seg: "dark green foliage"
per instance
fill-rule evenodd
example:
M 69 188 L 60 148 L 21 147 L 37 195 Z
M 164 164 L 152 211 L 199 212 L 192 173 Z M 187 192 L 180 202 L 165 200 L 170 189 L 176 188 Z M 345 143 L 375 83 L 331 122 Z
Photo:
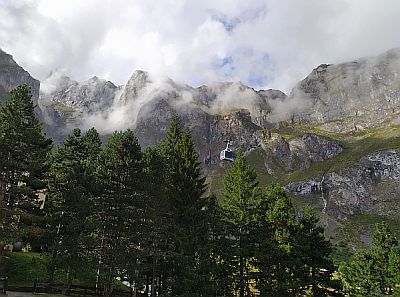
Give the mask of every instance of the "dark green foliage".
M 100 155 L 97 170 L 97 176 L 101 189 L 100 194 L 94 199 L 95 207 L 93 219 L 96 224 L 96 229 L 93 239 L 97 242 L 98 252 L 98 258 L 102 275 L 105 282 L 105 295 L 112 295 L 114 278 L 121 275 L 122 270 L 127 272 L 131 279 L 137 281 L 138 276 L 132 275 L 134 271 L 138 270 L 139 260 L 141 253 L 142 226 L 145 221 L 143 216 L 145 203 L 143 189 L 143 168 L 142 155 L 137 138 L 131 130 L 123 132 L 115 132 L 108 141 Z
M 235 161 L 224 177 L 224 199 L 221 205 L 228 220 L 241 226 L 246 226 L 251 224 L 254 219 L 253 213 L 256 207 L 256 203 L 260 195 L 260 191 L 258 186 L 257 177 L 255 172 L 246 161 L 241 150 L 239 150 Z
M 398 242 L 393 233 L 389 228 L 387 224 L 383 222 L 375 225 L 375 230 L 372 237 L 373 241 L 373 246 L 372 253 L 376 260 L 375 265 L 379 275 L 379 287 L 382 293 L 389 293 L 393 290 L 390 286 L 390 275 L 388 270 L 389 262 L 389 256 L 391 252 L 394 248 L 398 247 Z
M 391 294 L 395 289 L 397 291 L 399 272 L 395 270 L 399 267 L 399 244 L 392 231 L 389 228 L 385 222 L 376 224 L 373 236 L 373 246 L 368 250 L 357 253 L 348 263 L 340 268 L 343 278 L 345 286 L 352 292 L 360 294 L 368 294 L 371 296 L 378 293 L 387 294 Z
M 19 86 L 10 92 L 10 98 L 0 110 L 0 213 L 2 217 L 0 224 L 0 238 L 8 242 L 24 239 L 30 241 L 35 247 L 37 242 L 43 234 L 42 229 L 43 225 L 40 215 L 40 209 L 39 192 L 46 187 L 44 176 L 48 166 L 47 157 L 50 150 L 52 141 L 44 136 L 42 132 L 42 125 L 36 117 L 29 87 L 25 86 Z
M 284 296 L 289 295 L 289 289 L 293 290 L 295 285 L 294 278 L 295 257 L 293 251 L 294 241 L 294 237 L 296 229 L 294 209 L 288 196 L 282 187 L 277 184 L 271 184 L 265 190 L 258 204 L 257 211 L 257 228 L 255 231 L 255 236 L 258 243 L 258 247 L 256 257 L 256 265 L 258 269 L 257 278 L 257 286 L 262 295 L 270 296 Z
M 207 296 L 207 288 L 208 276 L 203 270 L 203 264 L 204 258 L 209 256 L 204 253 L 203 246 L 207 246 L 208 236 L 208 229 L 206 207 L 208 200 L 203 197 L 205 190 L 205 179 L 201 174 L 200 164 L 197 159 L 197 155 L 189 131 L 180 127 L 176 113 L 171 122 L 164 141 L 161 146 L 162 155 L 165 163 L 165 187 L 166 207 L 165 219 L 167 223 L 166 233 L 168 245 L 166 253 L 167 257 L 164 294 L 175 296 Z
M 49 180 L 46 207 L 46 212 L 50 231 L 53 239 L 51 245 L 52 255 L 49 270 L 49 280 L 52 281 L 54 272 L 56 267 L 65 269 L 69 271 L 69 276 L 68 281 L 71 281 L 75 273 L 79 270 L 87 255 L 86 251 L 88 247 L 88 237 L 91 231 L 90 224 L 88 220 L 91 210 L 91 200 L 96 190 L 94 172 L 101 144 L 97 131 L 93 129 L 89 130 L 82 138 L 80 129 L 76 129 L 67 138 L 62 148 L 58 148 L 54 153 L 52 163 L 48 175 Z
M 388 283 L 390 287 L 394 289 L 394 294 L 400 295 L 400 246 L 395 246 L 397 247 L 392 247 L 392 248 L 389 254 L 388 261 L 387 272 L 388 270 Z
M 31 287 L 36 279 L 43 281 L 46 279 L 47 261 L 47 256 L 42 253 L 34 253 L 10 253 L 7 255 L 6 262 L 8 279 L 8 283 L 10 286 Z
M 232 296 L 236 291 L 241 296 L 250 295 L 250 288 L 249 283 L 251 279 L 250 275 L 251 267 L 251 260 L 254 255 L 253 252 L 255 247 L 252 238 L 252 233 L 256 219 L 255 215 L 256 211 L 257 203 L 261 194 L 258 185 L 256 173 L 247 163 L 241 151 L 239 149 L 236 159 L 224 177 L 224 199 L 221 204 L 222 215 L 223 233 L 220 239 L 225 247 L 221 251 L 222 253 L 219 260 L 222 270 L 231 274 L 229 277 L 225 277 L 225 280 L 232 278 L 232 272 L 235 276 L 232 284 L 226 284 L 228 288 L 234 289 L 230 293 Z
M 376 269 L 375 268 L 376 260 L 373 254 L 368 251 L 364 251 L 356 254 L 346 265 L 341 267 L 340 271 L 344 276 L 344 285 L 348 287 L 351 292 L 357 293 L 363 296 L 371 296 L 376 295 L 379 288 L 379 277 Z
M 160 151 L 160 147 L 149 147 L 144 150 L 143 156 L 145 191 L 147 196 L 146 211 L 145 240 L 141 240 L 145 243 L 145 250 L 146 264 L 143 272 L 146 276 L 147 289 L 151 285 L 153 297 L 155 292 L 162 293 L 162 288 L 161 283 L 165 275 L 165 261 L 168 249 L 168 211 L 167 200 L 165 196 L 165 163 Z
M 319 222 L 319 218 L 316 212 L 310 207 L 303 208 L 303 213 L 297 230 L 294 255 L 297 262 L 296 275 L 299 277 L 298 286 L 303 288 L 311 286 L 314 297 L 320 295 L 317 291 L 320 288 L 328 288 L 331 284 L 331 275 L 334 270 L 333 262 L 331 258 L 332 248 L 331 243 L 324 238 L 324 228 L 318 224 Z
M 325 240 L 323 227 L 318 226 L 318 218 L 312 210 L 306 208 L 299 223 L 296 222 L 296 216 L 294 208 L 288 195 L 279 184 L 270 184 L 263 193 L 259 189 L 254 171 L 245 161 L 243 155 L 239 150 L 237 158 L 225 175 L 224 184 L 224 199 L 220 206 L 220 210 L 214 212 L 215 222 L 212 230 L 215 255 L 214 281 L 217 289 L 217 295 L 232 296 L 252 296 L 254 290 L 258 289 L 260 296 L 293 296 L 300 293 L 309 286 L 312 286 L 314 295 L 318 295 L 317 286 L 328 286 L 333 266 L 330 258 L 331 248 L 329 242 Z M 320 274 L 320 269 L 327 269 L 324 274 Z

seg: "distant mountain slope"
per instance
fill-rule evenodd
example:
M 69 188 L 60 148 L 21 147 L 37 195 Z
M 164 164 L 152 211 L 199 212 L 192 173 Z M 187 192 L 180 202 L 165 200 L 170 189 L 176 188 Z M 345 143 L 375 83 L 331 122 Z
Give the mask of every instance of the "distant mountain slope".
M 8 92 L 17 86 L 22 84 L 26 84 L 31 87 L 34 102 L 37 102 L 39 96 L 39 92 L 40 82 L 32 77 L 31 78 L 30 74 L 17 64 L 14 60 L 12 56 L 6 53 L 0 49 L 0 98 L 4 98 L 8 96 Z
M 322 130 L 337 132 L 344 132 L 376 126 L 391 118 L 397 118 L 400 112 L 400 49 L 392 49 L 377 57 L 363 58 L 355 61 L 334 65 L 323 64 L 314 69 L 306 78 L 296 85 L 290 95 L 289 99 L 300 98 L 305 102 L 305 107 L 296 117 L 296 123 L 322 124 Z

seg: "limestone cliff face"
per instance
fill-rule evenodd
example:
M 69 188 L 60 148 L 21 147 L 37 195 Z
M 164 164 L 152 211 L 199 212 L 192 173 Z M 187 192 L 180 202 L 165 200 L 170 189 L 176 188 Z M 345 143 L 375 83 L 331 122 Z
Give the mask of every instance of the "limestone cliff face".
M 392 49 L 377 57 L 365 58 L 350 62 L 334 65 L 323 64 L 314 69 L 311 73 L 295 87 L 290 95 L 290 99 L 295 98 L 301 98 L 308 108 L 295 115 L 295 121 L 300 123 L 315 124 L 322 124 L 323 130 L 342 133 L 372 127 L 399 115 L 400 111 L 400 49 Z
M 40 102 L 42 106 L 51 106 L 55 104 L 60 103 L 70 108 L 80 112 L 92 113 L 108 109 L 112 105 L 118 89 L 113 83 L 99 78 L 95 76 L 84 82 L 79 82 L 72 80 L 66 76 L 61 76 L 53 75 L 42 82 L 40 94 Z
M 313 162 L 323 161 L 335 157 L 341 153 L 343 149 L 343 147 L 341 143 L 337 141 L 313 134 L 307 133 L 299 137 L 289 140 L 279 135 L 273 133 L 262 142 L 262 146 L 264 153 L 264 161 L 268 174 L 275 176 L 277 176 L 283 173 L 289 173 L 301 169 L 308 169 Z
M 14 60 L 12 56 L 6 53 L 0 49 L 0 98 L 8 96 L 8 92 L 9 92 L 18 85 L 25 84 L 31 87 L 32 96 L 34 103 L 38 103 L 37 102 L 39 95 L 39 91 L 40 83 L 39 81 L 30 76 L 30 74 L 17 64 Z
M 296 195 L 300 196 L 315 195 L 321 199 L 320 203 L 325 211 L 329 214 L 339 219 L 344 219 L 350 215 L 364 213 L 375 213 L 390 218 L 397 218 L 400 212 L 400 149 L 378 151 L 362 158 L 354 165 L 336 172 L 331 172 L 309 180 L 291 183 L 286 186 L 286 190 Z

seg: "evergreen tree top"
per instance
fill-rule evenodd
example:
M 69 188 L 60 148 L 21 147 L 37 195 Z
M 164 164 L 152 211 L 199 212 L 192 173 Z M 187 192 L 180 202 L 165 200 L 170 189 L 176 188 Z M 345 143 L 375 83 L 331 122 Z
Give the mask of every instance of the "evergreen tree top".
M 375 226 L 375 230 L 372 236 L 372 241 L 374 246 L 378 248 L 381 248 L 389 252 L 391 248 L 398 245 L 398 242 L 392 230 L 391 230 L 386 222 L 381 222 L 383 223 L 377 223 Z
M 224 177 L 224 191 L 223 193 L 224 199 L 220 205 L 230 219 L 236 221 L 241 225 L 248 225 L 254 218 L 254 211 L 257 206 L 258 200 L 260 196 L 260 190 L 258 186 L 257 175 L 254 169 L 248 164 L 243 155 L 243 152 L 240 148 L 237 152 L 237 156 L 232 165 L 226 173 Z

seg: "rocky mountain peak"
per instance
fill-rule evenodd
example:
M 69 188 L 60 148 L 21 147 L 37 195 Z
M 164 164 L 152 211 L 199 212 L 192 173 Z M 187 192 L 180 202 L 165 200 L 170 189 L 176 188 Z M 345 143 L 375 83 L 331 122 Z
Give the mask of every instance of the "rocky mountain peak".
M 134 81 L 142 83 L 151 81 L 149 73 L 147 71 L 139 70 L 135 70 L 131 76 L 129 81 Z
M 62 104 L 67 107 L 75 109 L 81 112 L 95 112 L 107 110 L 113 103 L 118 87 L 108 81 L 99 78 L 95 76 L 83 82 L 78 82 L 64 75 L 55 73 L 42 82 L 42 86 L 40 96 L 40 104 L 43 106 L 50 106 L 56 103 Z
M 9 54 L 8 54 L 1 49 L 0 50 L 0 65 L 1 67 L 8 66 L 18 66 L 16 62 L 14 61 L 13 57 Z
M 35 104 L 39 96 L 39 92 L 40 82 L 32 77 L 30 74 L 17 64 L 11 55 L 6 53 L 0 49 L 0 99 L 3 97 L 7 97 L 9 92 L 18 85 L 25 84 L 31 87 L 32 97 Z
M 100 77 L 94 76 L 92 77 L 86 81 L 91 82 L 95 83 L 100 81 L 103 79 L 98 78 Z
M 145 88 L 148 84 L 152 82 L 149 73 L 141 70 L 136 70 L 132 75 L 126 84 L 122 93 L 120 99 L 123 102 L 127 102 L 129 101 L 129 97 L 137 97 L 140 91 L 141 90 Z

